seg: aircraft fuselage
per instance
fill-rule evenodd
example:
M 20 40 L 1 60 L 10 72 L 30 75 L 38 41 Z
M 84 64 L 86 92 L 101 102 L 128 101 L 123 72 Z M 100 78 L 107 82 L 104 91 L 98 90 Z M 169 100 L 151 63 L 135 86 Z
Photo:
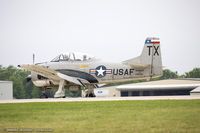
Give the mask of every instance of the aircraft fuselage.
M 47 62 L 39 65 L 55 70 L 63 74 L 70 76 L 84 79 L 90 83 L 97 84 L 107 83 L 116 82 L 121 82 L 140 78 L 149 77 L 149 73 L 145 73 L 145 70 L 139 70 L 134 68 L 129 65 L 128 65 L 121 63 L 109 63 L 98 61 L 89 61 L 85 62 L 79 61 L 70 61 L 68 62 Z M 59 80 L 58 82 L 49 80 L 49 79 L 37 74 L 38 73 L 32 72 L 32 80 L 35 85 L 40 87 L 44 86 L 59 85 Z

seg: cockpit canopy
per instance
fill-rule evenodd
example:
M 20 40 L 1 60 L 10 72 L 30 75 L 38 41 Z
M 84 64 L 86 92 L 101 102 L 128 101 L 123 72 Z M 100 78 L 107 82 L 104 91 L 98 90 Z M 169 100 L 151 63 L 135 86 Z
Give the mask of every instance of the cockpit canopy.
M 94 59 L 95 59 L 94 56 L 88 54 L 82 53 L 68 53 L 66 54 L 61 54 L 57 56 L 52 60 L 50 61 L 53 62 L 68 61 L 88 61 Z

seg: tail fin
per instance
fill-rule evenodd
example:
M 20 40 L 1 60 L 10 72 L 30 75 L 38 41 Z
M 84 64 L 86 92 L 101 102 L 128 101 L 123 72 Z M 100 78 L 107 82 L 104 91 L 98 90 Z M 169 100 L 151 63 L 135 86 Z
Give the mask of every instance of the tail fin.
M 150 76 L 155 76 L 162 75 L 162 62 L 161 57 L 160 42 L 159 38 L 152 37 L 148 37 L 145 41 L 145 42 L 142 53 L 140 56 L 126 61 L 123 63 L 126 63 L 130 65 L 137 66 L 142 66 L 146 67 L 149 66 L 147 70 Z
M 144 47 L 141 55 L 140 56 L 140 62 L 143 64 L 150 64 L 150 74 L 153 75 L 162 75 L 162 61 L 161 57 L 160 42 L 159 38 L 151 37 L 150 37 L 145 40 L 145 42 Z

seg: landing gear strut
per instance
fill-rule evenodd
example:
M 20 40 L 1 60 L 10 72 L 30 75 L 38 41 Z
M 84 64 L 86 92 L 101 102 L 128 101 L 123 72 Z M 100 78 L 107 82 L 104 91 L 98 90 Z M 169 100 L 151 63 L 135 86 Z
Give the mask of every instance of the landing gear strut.
M 64 87 L 65 83 L 65 80 L 60 80 L 59 85 L 59 87 L 57 91 L 54 96 L 54 98 L 64 98 L 65 96 L 65 91 Z
M 92 86 L 87 86 L 86 90 L 82 91 L 83 94 L 82 97 L 96 97 L 94 93 L 94 87 Z

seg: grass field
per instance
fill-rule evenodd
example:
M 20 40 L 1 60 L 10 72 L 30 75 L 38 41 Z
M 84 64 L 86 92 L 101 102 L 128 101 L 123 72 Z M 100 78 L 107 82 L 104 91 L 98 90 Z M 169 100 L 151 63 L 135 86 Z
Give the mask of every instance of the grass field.
M 29 103 L 7 104 L 0 104 L 0 132 L 7 132 L 13 130 L 23 132 L 26 130 L 30 132 L 48 132 L 77 133 L 122 133 L 145 133 L 143 132 L 152 133 L 158 132 L 169 133 L 182 133 L 180 132 L 199 133 L 200 131 L 200 100 L 156 100 L 154 101 L 117 101 L 95 102 L 86 102 L 54 103 Z

